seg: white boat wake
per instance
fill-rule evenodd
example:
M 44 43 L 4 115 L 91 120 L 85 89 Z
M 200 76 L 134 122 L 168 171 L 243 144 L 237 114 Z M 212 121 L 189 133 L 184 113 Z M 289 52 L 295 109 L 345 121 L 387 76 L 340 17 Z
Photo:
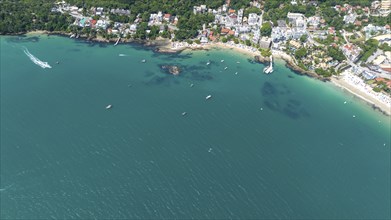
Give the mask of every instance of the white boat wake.
M 25 48 L 24 51 L 25 54 L 29 57 L 31 61 L 37 65 L 38 65 L 42 68 L 53 68 L 47 63 L 49 62 L 45 62 L 40 60 L 29 52 L 27 48 Z
M 0 188 L 0 192 L 5 191 L 13 186 L 13 184 L 10 185 L 4 188 Z

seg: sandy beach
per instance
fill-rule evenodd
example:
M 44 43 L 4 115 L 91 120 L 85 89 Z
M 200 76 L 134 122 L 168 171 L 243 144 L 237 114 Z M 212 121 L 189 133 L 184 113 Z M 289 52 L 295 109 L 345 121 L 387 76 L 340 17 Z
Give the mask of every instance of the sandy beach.
M 346 72 L 338 77 L 331 77 L 330 79 L 332 83 L 356 96 L 373 106 L 380 109 L 385 115 L 391 115 L 391 97 L 386 94 L 374 92 L 370 86 L 364 83 L 359 77 Z M 220 48 L 234 50 L 237 52 L 253 57 L 257 56 L 261 57 L 261 55 L 257 48 L 240 44 L 236 44 L 232 41 L 225 43 L 219 42 L 215 43 L 199 44 L 194 43 L 189 45 L 187 42 L 174 42 L 164 39 L 158 39 L 148 42 L 144 42 L 144 45 L 149 46 L 155 46 L 158 52 L 169 53 L 177 53 L 186 50 L 201 50 L 218 49 Z M 291 56 L 282 51 L 272 51 L 273 57 L 276 59 L 281 59 L 289 63 L 294 64 L 293 59 Z M 47 34 L 54 34 L 46 31 L 33 31 L 27 33 L 32 35 Z M 99 37 L 91 40 L 102 42 L 109 42 L 109 40 Z M 133 42 L 135 41 L 123 39 L 122 38 L 121 43 Z
M 332 77 L 331 82 L 337 86 L 351 93 L 357 97 L 363 100 L 372 106 L 379 108 L 383 113 L 387 115 L 391 115 L 391 98 L 387 94 L 374 92 L 370 86 L 364 83 L 362 79 L 350 73 L 345 73 L 338 77 Z
M 391 97 L 386 94 L 382 93 L 378 93 L 374 92 L 370 86 L 366 84 L 362 79 L 357 76 L 353 75 L 349 73 L 345 73 L 338 77 L 331 77 L 330 79 L 332 83 L 341 88 L 349 92 L 374 107 L 379 109 L 383 113 L 387 115 L 391 115 Z M 198 44 L 178 43 L 174 42 L 169 45 L 165 45 L 165 50 L 173 51 L 178 52 L 185 50 L 206 49 L 204 50 L 216 48 L 232 49 L 236 51 L 253 57 L 257 56 L 261 56 L 260 52 L 255 48 L 231 42 L 224 43 L 220 42 L 216 43 L 211 43 L 199 45 Z M 280 51 L 273 51 L 273 57 L 277 59 L 281 59 L 292 64 L 294 63 L 292 57 L 284 52 Z

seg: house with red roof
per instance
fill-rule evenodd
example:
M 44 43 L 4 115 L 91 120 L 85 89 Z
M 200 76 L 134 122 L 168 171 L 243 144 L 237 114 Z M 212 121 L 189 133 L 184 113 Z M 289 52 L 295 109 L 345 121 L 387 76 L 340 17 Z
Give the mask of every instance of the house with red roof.
M 170 22 L 171 16 L 171 14 L 165 14 L 163 18 L 165 21 Z
M 227 28 L 222 28 L 221 30 L 221 34 L 224 35 L 228 34 L 231 30 Z
M 93 19 L 91 19 L 90 22 L 91 28 L 95 28 L 96 26 L 97 21 Z

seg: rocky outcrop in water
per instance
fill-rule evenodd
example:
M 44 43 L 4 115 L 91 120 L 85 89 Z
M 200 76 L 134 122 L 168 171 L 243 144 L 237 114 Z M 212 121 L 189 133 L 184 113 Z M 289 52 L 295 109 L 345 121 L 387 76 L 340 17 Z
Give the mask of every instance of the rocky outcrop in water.
M 179 75 L 180 71 L 181 71 L 179 67 L 174 65 L 165 65 L 161 66 L 162 69 L 168 71 L 168 73 L 172 74 L 173 75 Z

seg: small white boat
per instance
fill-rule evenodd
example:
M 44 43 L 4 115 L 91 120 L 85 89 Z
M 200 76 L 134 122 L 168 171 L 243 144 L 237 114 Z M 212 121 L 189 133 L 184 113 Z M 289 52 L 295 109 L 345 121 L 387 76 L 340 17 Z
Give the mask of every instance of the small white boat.
M 267 66 L 269 67 L 265 67 L 263 71 L 265 74 L 269 74 L 273 72 L 273 67 L 271 66 Z
M 214 149 L 211 148 L 210 147 L 208 151 L 209 153 Z
M 207 100 L 211 98 L 213 96 L 209 95 L 204 98 Z
M 115 42 L 114 46 L 116 46 L 119 42 L 121 38 L 119 37 L 117 41 Z
M 264 68 L 263 72 L 266 74 L 269 74 L 273 72 L 273 58 L 271 54 L 270 59 L 270 65 Z
M 348 103 L 346 102 L 348 101 L 344 101 L 344 104 Z
M 239 64 L 241 62 L 238 61 L 235 63 Z
M 190 87 L 193 87 L 194 85 L 195 84 L 190 84 Z
M 209 60 L 206 64 L 206 65 L 210 65 L 210 61 Z
M 357 116 L 353 115 L 353 119 L 354 118 Z
M 239 74 L 237 73 L 239 72 L 235 72 L 235 75 Z
M 221 62 L 224 62 L 224 60 L 221 60 Z
M 225 67 L 224 70 L 228 69 L 228 67 Z
M 110 105 L 108 105 L 104 108 L 108 109 L 111 109 L 112 107 L 111 103 Z
M 187 112 L 182 112 L 182 116 L 188 115 L 187 114 Z
M 144 59 L 140 62 L 145 63 L 147 61 Z

